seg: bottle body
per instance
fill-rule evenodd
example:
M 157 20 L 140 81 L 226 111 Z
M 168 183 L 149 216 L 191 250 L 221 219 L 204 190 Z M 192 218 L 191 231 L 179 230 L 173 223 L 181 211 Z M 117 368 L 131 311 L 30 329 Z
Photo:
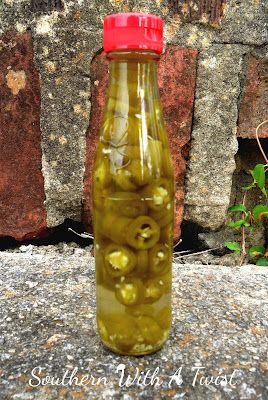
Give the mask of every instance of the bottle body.
M 173 215 L 174 181 L 172 164 L 161 109 L 157 83 L 157 55 L 152 52 L 124 52 L 110 53 L 110 80 L 107 99 L 93 171 L 93 223 L 96 272 L 97 318 L 98 330 L 105 345 L 117 353 L 133 355 L 139 355 L 151 353 L 159 349 L 168 337 L 171 321 L 171 280 L 173 237 Z

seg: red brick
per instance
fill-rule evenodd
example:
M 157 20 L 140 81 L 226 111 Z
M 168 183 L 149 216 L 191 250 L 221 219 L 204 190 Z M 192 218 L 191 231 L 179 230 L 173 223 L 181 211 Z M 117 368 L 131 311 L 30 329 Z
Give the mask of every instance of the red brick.
M 40 86 L 38 73 L 34 66 L 33 57 L 32 39 L 30 33 L 19 34 L 11 32 L 2 35 L 0 42 L 0 57 L 1 61 L 0 72 L 0 94 L 1 98 L 0 123 L 0 236 L 11 236 L 18 240 L 33 238 L 46 229 L 46 211 L 44 205 L 45 196 L 44 189 L 44 182 L 41 170 L 41 142 L 40 121 Z
M 174 164 L 176 182 L 175 241 L 180 237 L 180 225 L 182 220 L 184 191 L 184 177 L 186 165 L 185 154 L 187 157 L 187 151 L 190 139 L 195 86 L 197 49 L 192 49 L 180 48 L 176 46 L 168 46 L 166 52 L 161 58 L 159 65 L 159 83 L 161 100 Z M 91 230 L 91 185 L 92 167 L 98 135 L 103 109 L 105 102 L 105 95 L 108 82 L 108 63 L 104 53 L 95 57 L 92 64 L 91 71 L 91 76 L 94 83 L 92 89 L 92 105 L 90 125 L 87 134 L 87 146 L 86 167 L 84 185 L 84 204 L 83 219 L 88 229 Z
M 239 111 L 238 127 L 237 136 L 243 138 L 255 138 L 256 127 L 262 122 L 268 119 L 267 109 L 268 111 L 268 63 L 252 56 L 250 56 L 247 71 L 245 87 L 241 101 Z M 264 138 L 268 138 L 268 122 L 259 129 L 259 137 Z
M 175 230 L 174 235 L 177 241 L 180 235 L 180 226 L 182 221 L 183 213 L 184 185 L 184 178 L 186 166 L 186 162 L 183 155 L 187 154 L 188 146 L 191 136 L 191 129 L 196 77 L 196 59 L 198 53 L 196 49 L 192 49 L 180 48 L 176 46 L 168 46 L 166 53 L 161 58 L 159 65 L 159 87 L 161 100 L 173 161 L 176 185 L 175 206 Z

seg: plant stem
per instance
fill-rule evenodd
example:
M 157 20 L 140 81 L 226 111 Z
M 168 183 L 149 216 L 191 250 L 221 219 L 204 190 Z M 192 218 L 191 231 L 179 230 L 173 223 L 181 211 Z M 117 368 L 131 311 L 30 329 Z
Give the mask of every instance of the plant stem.
M 260 150 L 264 158 L 266 164 L 268 164 L 268 159 L 266 155 L 260 142 L 259 135 L 258 137 L 258 132 L 261 126 L 268 122 L 268 120 L 266 120 L 264 121 L 257 126 L 256 131 L 256 139 Z
M 202 254 L 210 252 L 216 250 L 221 249 L 221 247 L 218 247 L 210 249 L 197 252 L 194 253 L 176 256 L 178 254 L 180 254 L 180 252 L 176 253 L 174 253 L 174 259 L 175 261 L 179 259 L 193 256 Z
M 246 226 L 242 225 L 241 230 L 241 256 L 239 264 L 240 267 L 243 263 L 246 255 L 246 248 L 245 231 L 245 227 Z M 242 204 L 245 206 L 246 200 L 247 191 L 246 193 L 245 191 L 243 198 Z M 245 214 L 243 211 L 242 216 L 243 220 L 245 218 Z

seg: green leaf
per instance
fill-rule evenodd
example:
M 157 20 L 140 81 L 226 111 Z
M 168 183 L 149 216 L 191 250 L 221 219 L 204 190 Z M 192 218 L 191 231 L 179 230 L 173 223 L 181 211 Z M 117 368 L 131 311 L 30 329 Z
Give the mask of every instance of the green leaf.
M 257 164 L 254 168 L 254 169 L 250 171 L 255 181 L 260 189 L 263 193 L 263 194 L 267 195 L 267 193 L 265 187 L 265 170 L 266 166 L 263 164 Z
M 247 211 L 247 209 L 245 205 L 241 204 L 236 204 L 238 205 L 235 205 L 231 207 L 228 208 L 228 211 L 231 212 L 242 212 L 246 213 Z
M 257 222 L 261 220 L 263 218 L 268 216 L 268 206 L 264 205 L 258 205 L 254 207 L 253 212 L 253 216 L 255 221 Z
M 262 257 L 258 259 L 256 263 L 257 266 L 264 266 L 264 267 L 268 266 L 268 257 Z
M 248 250 L 250 256 L 253 257 L 257 257 L 263 255 L 265 252 L 265 248 L 262 246 L 252 246 L 249 250 L 249 252 Z
M 241 248 L 240 244 L 237 242 L 225 242 L 224 244 L 228 249 L 233 251 L 237 253 L 238 254 L 240 254 Z
M 242 227 L 240 226 L 250 227 L 250 224 L 244 219 L 239 219 L 241 220 L 234 221 L 230 221 L 228 224 L 228 226 L 234 229 L 238 229 Z

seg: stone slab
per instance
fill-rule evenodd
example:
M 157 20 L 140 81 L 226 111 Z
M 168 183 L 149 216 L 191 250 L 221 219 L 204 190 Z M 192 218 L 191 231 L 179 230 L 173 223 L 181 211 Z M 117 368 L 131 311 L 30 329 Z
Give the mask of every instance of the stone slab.
M 233 173 L 235 169 L 235 162 L 234 157 L 238 149 L 236 134 L 236 127 L 238 115 L 238 100 L 240 93 L 240 76 L 243 64 L 243 58 L 248 49 L 244 46 L 230 45 L 214 45 L 206 50 L 200 52 L 197 79 L 195 104 L 191 148 L 186 181 L 185 219 L 206 229 L 215 230 L 225 224 L 227 209 L 229 205 Z
M 173 325 L 169 339 L 160 352 L 144 357 L 126 357 L 115 355 L 103 347 L 96 332 L 95 315 L 94 262 L 88 249 L 70 248 L 64 247 L 63 253 L 49 245 L 48 249 L 22 245 L 21 252 L 0 252 L 0 284 L 1 318 L 0 341 L 1 345 L 0 364 L 0 386 L 1 400 L 34 400 L 84 399 L 125 400 L 139 399 L 240 400 L 267 400 L 268 386 L 267 340 L 268 322 L 268 296 L 267 269 L 254 266 L 230 267 L 191 265 L 173 265 Z M 41 384 L 32 388 L 28 382 L 32 378 L 32 385 L 40 383 L 32 374 L 32 369 L 38 366 L 42 367 L 41 379 L 47 376 L 62 379 L 65 370 L 73 371 L 76 367 L 78 379 L 88 374 L 98 378 L 106 377 L 107 383 L 86 386 Z M 145 373 L 150 369 L 151 373 L 157 368 L 161 386 L 155 387 L 134 382 L 130 387 L 120 387 L 117 369 L 122 363 L 133 380 L 137 368 Z M 200 385 L 201 373 L 193 386 L 197 366 L 203 367 L 202 374 L 207 377 L 227 375 L 228 380 L 234 372 L 232 384 L 213 385 Z M 169 387 L 170 377 L 181 367 L 182 381 L 178 380 Z

